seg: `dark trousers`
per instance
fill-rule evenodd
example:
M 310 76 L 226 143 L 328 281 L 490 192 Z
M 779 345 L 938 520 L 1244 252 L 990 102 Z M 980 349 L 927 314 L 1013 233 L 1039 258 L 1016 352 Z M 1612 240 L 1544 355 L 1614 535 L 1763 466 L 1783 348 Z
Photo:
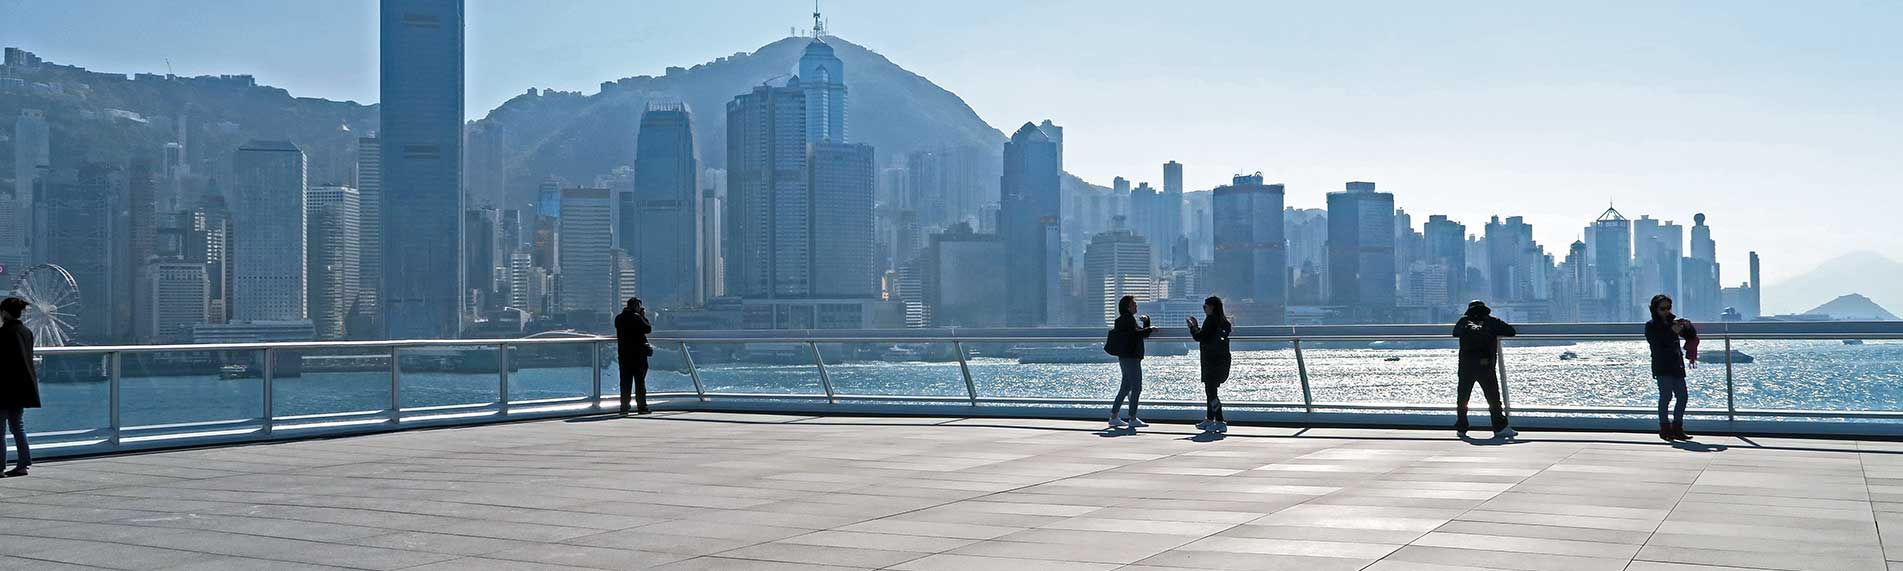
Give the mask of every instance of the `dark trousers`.
M 639 411 L 648 411 L 645 380 L 649 369 L 649 361 L 647 356 L 629 355 L 620 355 L 619 376 L 620 402 L 620 409 L 623 413 L 630 411 L 630 399 L 633 398 L 637 405 Z
M 1509 422 L 1504 412 L 1497 375 L 1491 361 L 1483 362 L 1461 363 L 1458 374 L 1459 380 L 1457 394 L 1457 428 L 1463 430 L 1468 427 L 1467 412 L 1474 385 L 1479 384 L 1488 403 L 1493 430 L 1498 431 L 1506 428 Z
M 1119 390 L 1115 398 L 1111 412 L 1111 417 L 1115 418 L 1126 397 L 1128 397 L 1130 418 L 1135 419 L 1137 415 L 1140 395 L 1142 388 L 1142 380 L 1141 358 L 1120 357 L 1118 360 L 1121 374 L 1121 381 Z
M 26 431 L 24 427 L 24 408 L 0 409 L 0 422 L 4 422 L 7 430 L 12 436 L 16 452 L 16 467 L 25 468 L 31 466 L 31 458 Z M 4 454 L 0 454 L 0 464 L 4 463 Z
M 1661 424 L 1672 422 L 1682 422 L 1687 405 L 1688 393 L 1686 377 L 1682 375 L 1655 375 L 1659 390 L 1658 417 Z M 1668 420 L 1668 408 L 1672 414 Z
M 1230 364 L 1229 359 L 1207 359 L 1202 364 L 1202 381 L 1205 389 L 1206 403 L 1206 419 L 1221 422 L 1226 422 L 1223 415 L 1222 406 L 1219 395 L 1219 386 L 1229 378 Z

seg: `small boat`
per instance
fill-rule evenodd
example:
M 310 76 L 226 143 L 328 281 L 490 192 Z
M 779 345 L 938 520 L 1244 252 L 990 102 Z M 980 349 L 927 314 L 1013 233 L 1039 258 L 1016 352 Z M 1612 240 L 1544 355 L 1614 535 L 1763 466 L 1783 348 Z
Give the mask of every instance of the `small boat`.
M 1389 362 L 1397 362 L 1401 360 L 1401 357 L 1397 356 L 1390 356 L 1383 359 L 1384 361 Z
M 1846 339 L 1841 341 L 1845 345 L 1863 345 L 1864 341 L 1860 339 Z
M 1742 364 L 1754 362 L 1754 357 L 1735 349 L 1729 350 L 1729 362 L 1735 364 Z M 1720 350 L 1715 352 L 1716 354 L 1710 362 L 1715 363 L 1722 363 L 1726 362 L 1727 351 Z
M 919 348 L 900 345 L 896 345 L 885 350 L 881 355 L 881 360 L 888 362 L 915 362 L 924 360 L 924 352 Z
M 220 378 L 229 380 L 244 378 L 250 376 L 250 368 L 242 364 L 232 364 L 221 367 L 220 372 Z
M 1565 351 L 1559 355 L 1559 359 L 1563 361 L 1567 361 L 1574 360 L 1578 358 L 1578 353 L 1571 351 Z

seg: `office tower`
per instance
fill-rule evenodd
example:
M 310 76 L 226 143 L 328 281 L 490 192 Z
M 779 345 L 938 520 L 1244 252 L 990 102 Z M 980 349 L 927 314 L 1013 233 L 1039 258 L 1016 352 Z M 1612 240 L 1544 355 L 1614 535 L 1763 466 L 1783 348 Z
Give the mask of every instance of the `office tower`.
M 1757 252 L 1751 251 L 1749 255 L 1749 291 L 1744 306 L 1737 309 L 1748 320 L 1754 320 L 1762 317 L 1761 297 L 1762 289 L 1762 279 L 1760 271 L 1760 259 Z
M 702 304 L 706 296 L 703 276 L 698 266 L 703 256 L 702 208 L 703 194 L 698 181 L 699 169 L 691 128 L 691 115 L 683 104 L 651 104 L 641 116 L 636 148 L 633 192 L 626 195 L 620 207 L 621 227 L 619 246 L 631 256 L 641 283 L 637 293 L 648 307 L 661 308 L 695 307 Z
M 224 324 L 230 317 L 231 285 L 233 281 L 231 259 L 232 253 L 232 220 L 221 193 L 212 192 L 202 196 L 200 205 L 187 214 L 185 240 L 182 255 L 188 261 L 205 264 L 208 288 L 208 323 Z
M 357 301 L 360 284 L 361 195 L 356 189 L 346 186 L 311 186 L 307 201 L 309 266 L 308 271 L 309 314 L 317 339 L 344 339 L 347 333 L 346 323 Z
M 878 274 L 874 258 L 875 249 L 872 229 L 873 147 L 861 144 L 813 143 L 810 147 L 808 162 L 811 178 L 808 186 L 812 193 L 812 296 L 832 298 L 874 298 L 878 291 Z
M 1394 196 L 1390 193 L 1377 192 L 1373 182 L 1348 182 L 1344 192 L 1328 193 L 1327 200 L 1329 303 L 1349 310 L 1354 321 L 1377 322 L 1390 319 L 1395 302 L 1394 233 Z
M 1059 305 L 1060 197 L 1061 156 L 1058 143 L 1035 125 L 1027 122 L 1013 135 L 1004 148 L 998 221 L 999 235 L 1006 249 L 1006 279 L 1011 291 L 1007 308 L 1007 324 L 1011 326 L 1038 326 L 1050 324 Z
M 1440 266 L 1446 269 L 1446 297 L 1426 301 L 1458 308 L 1468 294 L 1465 281 L 1467 271 L 1466 250 L 1466 229 L 1464 225 L 1454 221 L 1443 215 L 1430 215 L 1428 220 L 1423 226 L 1423 260 L 1426 264 Z
M 724 215 L 727 197 L 727 178 L 725 169 L 707 168 L 702 173 L 702 205 L 700 226 L 702 234 L 702 258 L 699 264 L 704 292 L 707 298 L 726 295 L 724 279 Z
M 1421 261 L 1424 255 L 1424 235 L 1414 228 L 1412 215 L 1398 207 L 1394 213 L 1394 249 L 1397 278 L 1404 282 L 1409 269 L 1415 262 Z M 1414 307 L 1425 305 L 1418 299 L 1404 300 L 1397 297 L 1398 305 Z M 1396 291 L 1398 296 L 1405 292 L 1407 288 L 1401 288 Z M 1397 282 L 1397 287 L 1403 285 Z
M 1644 313 L 1634 300 L 1631 266 L 1631 222 L 1615 209 L 1609 208 L 1588 228 L 1587 245 L 1595 283 L 1587 298 L 1597 300 L 1595 312 L 1585 319 L 1613 321 L 1626 321 L 1635 319 Z
M 67 173 L 46 176 L 40 183 L 42 199 L 37 201 L 44 227 L 36 243 L 35 257 L 42 262 L 59 265 L 71 273 L 85 303 L 80 312 L 75 339 L 65 344 L 102 344 L 110 342 L 113 331 L 113 304 L 114 293 L 111 280 L 113 241 L 122 240 L 123 230 L 110 223 L 115 194 L 123 184 L 123 174 L 118 166 L 87 162 L 78 168 L 76 185 Z
M 1163 255 L 1159 257 L 1158 265 L 1168 267 L 1187 265 L 1188 261 L 1177 256 L 1176 249 L 1179 241 L 1184 236 L 1185 212 L 1182 164 L 1172 160 L 1163 165 L 1163 181 L 1161 223 L 1162 235 L 1149 238 Z
M 1108 325 L 1118 317 L 1117 303 L 1122 296 L 1131 295 L 1140 303 L 1153 300 L 1154 278 L 1152 271 L 1151 248 L 1144 238 L 1128 229 L 1110 231 L 1093 236 L 1086 252 L 1084 298 L 1093 320 Z
M 1198 264 L 1213 261 L 1214 244 L 1213 231 L 1214 220 L 1213 213 L 1213 192 L 1189 192 L 1184 195 L 1185 220 L 1187 224 L 1185 234 L 1190 247 L 1190 261 Z
M 209 285 L 205 264 L 180 261 L 155 262 L 145 267 L 146 277 L 142 281 L 151 289 L 146 297 L 149 301 L 141 311 L 149 315 L 141 320 L 148 325 L 146 330 L 140 332 L 140 337 L 159 343 L 190 343 L 192 327 L 208 322 L 209 302 Z
M 498 219 L 496 248 L 498 257 L 497 261 L 498 265 L 506 265 L 508 256 L 522 247 L 524 237 L 521 211 L 517 209 L 503 209 L 499 211 Z
M 531 290 L 530 281 L 533 277 L 534 266 L 530 254 L 520 251 L 509 254 L 508 265 L 508 292 L 507 307 L 537 313 L 537 308 L 531 308 Z
M 1485 227 L 1484 256 L 1487 278 L 1488 296 L 1498 303 L 1532 301 L 1540 299 L 1545 291 L 1546 278 L 1542 251 L 1533 239 L 1533 228 L 1519 216 L 1508 217 L 1504 221 L 1495 215 Z
M 1234 176 L 1230 185 L 1215 188 L 1212 199 L 1215 248 L 1210 293 L 1225 298 L 1225 310 L 1245 318 L 1252 324 L 1279 324 L 1285 322 L 1288 299 L 1288 256 L 1284 220 L 1285 190 L 1283 184 L 1265 184 L 1261 173 Z
M 23 109 L 15 119 L 13 127 L 13 173 L 14 185 L 10 192 L 0 198 L 5 204 L 0 206 L 0 287 L 11 291 L 13 278 L 34 261 L 33 248 L 36 207 L 34 185 L 46 177 L 50 168 L 50 133 L 43 111 L 36 109 Z
M 610 257 L 613 263 L 613 300 L 624 300 L 638 296 L 638 280 L 633 260 L 624 250 L 616 248 L 611 251 Z
M 812 143 L 827 142 L 843 144 L 848 142 L 846 128 L 847 106 L 847 93 L 843 64 L 834 54 L 833 48 L 816 35 L 806 47 L 799 61 L 798 86 L 805 94 L 805 139 Z
M 1641 296 L 1649 299 L 1651 295 L 1663 293 L 1676 299 L 1680 297 L 1681 260 L 1683 252 L 1683 233 L 1681 227 L 1669 221 L 1661 222 L 1647 215 L 1633 221 L 1633 249 L 1636 285 Z
M 1164 197 L 1146 182 L 1138 184 L 1129 194 L 1129 215 L 1127 219 L 1128 228 L 1144 238 L 1155 247 L 1162 242 L 1167 230 L 1164 220 Z M 1159 250 L 1152 260 L 1161 259 L 1163 253 Z
M 810 193 L 807 188 L 806 93 L 798 87 L 797 78 L 784 87 L 757 86 L 749 93 L 740 95 L 727 104 L 729 198 L 725 217 L 726 283 L 730 295 L 759 298 L 804 296 L 810 291 L 809 260 L 811 238 Z
M 150 286 L 144 282 L 147 275 L 142 269 L 156 257 L 158 243 L 158 167 L 151 158 L 139 157 L 131 160 L 126 173 L 124 200 L 115 209 L 115 217 L 123 219 L 126 231 L 123 243 L 115 243 L 115 247 L 123 250 L 114 266 L 115 296 L 134 303 L 115 304 L 115 338 L 125 340 L 136 339 L 142 332 L 152 329 L 147 320 L 151 315 L 141 307 L 133 307 L 147 301 L 140 292 L 150 292 Z
M 931 326 L 932 321 L 931 308 L 925 296 L 928 287 L 925 275 L 925 267 L 930 261 L 922 254 L 899 265 L 892 273 L 891 300 L 900 303 L 904 316 L 904 326 L 908 328 L 921 328 Z
M 376 322 L 381 317 L 380 301 L 383 286 L 382 214 L 383 210 L 381 138 L 370 136 L 357 139 L 357 162 L 355 172 L 355 187 L 358 191 L 360 219 L 358 248 L 359 274 L 357 311 L 367 323 L 369 331 L 353 332 L 352 337 L 376 337 L 380 329 Z
M 494 205 L 506 203 L 505 185 L 507 176 L 505 170 L 507 158 L 507 128 L 500 121 L 486 121 L 467 124 L 463 131 L 462 181 L 466 203 Z
M 232 210 L 235 225 L 231 314 L 234 321 L 295 321 L 307 319 L 307 273 L 306 224 L 307 162 L 303 152 L 290 142 L 253 140 L 237 149 L 233 162 L 234 182 L 231 194 L 237 200 Z
M 382 187 L 381 235 L 383 284 L 381 295 L 382 328 L 389 338 L 452 338 L 459 335 L 463 271 L 460 267 L 462 204 L 461 150 L 463 121 L 464 29 L 462 0 L 382 0 L 380 20 L 380 135 Z
M 933 234 L 922 260 L 921 277 L 926 315 L 934 327 L 1000 327 L 1006 323 L 1006 301 L 1012 292 L 1006 281 L 1003 261 L 1007 256 L 1005 246 L 996 235 L 974 232 L 970 224 L 960 222 L 941 233 Z
M 1051 120 L 1045 119 L 1036 126 L 1056 147 L 1056 159 L 1058 164 L 1061 165 L 1063 161 L 1064 151 L 1064 137 L 1063 128 L 1054 124 Z
M 1328 226 L 1326 209 L 1299 209 L 1285 206 L 1283 217 L 1288 246 L 1289 274 L 1289 297 L 1291 305 L 1315 306 L 1325 303 L 1328 294 L 1327 251 Z
M 571 188 L 562 190 L 560 202 L 561 213 L 556 234 L 555 264 L 559 282 L 558 310 L 564 313 L 582 311 L 612 314 L 624 305 L 617 300 L 616 269 L 612 233 L 611 190 L 603 188 Z
M 537 189 L 537 199 L 535 205 L 535 210 L 538 216 L 543 216 L 553 219 L 560 217 L 560 204 L 561 190 L 565 183 L 563 178 L 552 175 L 543 178 L 539 183 Z
M 1681 314 L 1698 321 L 1715 321 L 1720 317 L 1723 307 L 1720 291 L 1719 267 L 1715 254 L 1715 243 L 1711 236 L 1711 228 L 1705 224 L 1706 218 L 1703 213 L 1694 215 L 1694 225 L 1690 232 L 1690 252 L 1681 261 L 1681 298 L 1675 300 Z
M 472 316 L 496 306 L 494 286 L 496 282 L 496 265 L 499 258 L 498 252 L 500 215 L 497 209 L 486 206 L 465 211 L 463 222 L 463 283 L 468 290 L 465 295 L 469 307 L 473 309 Z

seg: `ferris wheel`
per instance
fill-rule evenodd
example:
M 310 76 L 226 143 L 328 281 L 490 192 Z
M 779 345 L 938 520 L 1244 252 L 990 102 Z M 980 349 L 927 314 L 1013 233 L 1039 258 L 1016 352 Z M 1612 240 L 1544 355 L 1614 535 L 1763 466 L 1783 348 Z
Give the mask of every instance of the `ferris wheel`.
M 27 269 L 16 282 L 15 295 L 31 304 L 22 315 L 22 321 L 34 335 L 35 346 L 48 347 L 64 346 L 74 341 L 82 307 L 80 291 L 72 275 L 58 264 L 40 264 Z

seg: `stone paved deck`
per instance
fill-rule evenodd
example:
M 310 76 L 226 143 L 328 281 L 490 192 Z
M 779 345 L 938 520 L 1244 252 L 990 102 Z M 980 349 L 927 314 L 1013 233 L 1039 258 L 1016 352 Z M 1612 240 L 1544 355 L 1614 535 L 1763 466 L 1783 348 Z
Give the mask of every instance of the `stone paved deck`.
M 1440 432 L 1237 428 L 1226 439 L 1197 438 L 1188 426 L 1160 426 L 1132 435 L 1106 436 L 1092 422 L 825 418 L 675 412 L 650 418 L 535 422 L 42 463 L 29 478 L 0 480 L 0 569 L 107 569 L 892 569 L 917 571 L 1255 569 L 1583 569 L 1679 570 L 1705 565 L 1771 569 L 1903 569 L 1903 545 L 1903 444 L 1703 437 L 1698 447 L 1669 447 L 1643 434 L 1533 433 L 1517 443 L 1464 442 Z

